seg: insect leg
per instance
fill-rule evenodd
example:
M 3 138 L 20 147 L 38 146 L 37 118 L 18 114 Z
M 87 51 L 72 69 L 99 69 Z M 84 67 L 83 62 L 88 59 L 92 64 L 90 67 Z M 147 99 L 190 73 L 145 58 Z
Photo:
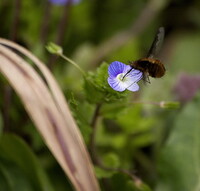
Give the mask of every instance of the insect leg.
M 123 76 L 122 80 L 134 69 L 132 68 Z

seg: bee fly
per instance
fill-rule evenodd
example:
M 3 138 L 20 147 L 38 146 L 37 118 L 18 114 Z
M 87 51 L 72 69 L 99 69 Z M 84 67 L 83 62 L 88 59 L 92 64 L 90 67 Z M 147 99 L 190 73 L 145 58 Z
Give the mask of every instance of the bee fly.
M 164 66 L 160 60 L 154 57 L 158 56 L 157 55 L 161 47 L 164 37 L 164 28 L 162 27 L 160 27 L 151 46 L 151 47 L 146 57 L 138 60 L 134 61 L 131 62 L 130 65 L 132 68 L 131 70 L 126 73 L 124 77 L 133 69 L 136 69 L 141 71 L 142 73 L 143 71 L 143 77 L 144 81 L 149 82 L 150 84 L 149 77 L 150 76 L 155 78 L 159 78 L 163 76 L 164 76 L 166 70 Z

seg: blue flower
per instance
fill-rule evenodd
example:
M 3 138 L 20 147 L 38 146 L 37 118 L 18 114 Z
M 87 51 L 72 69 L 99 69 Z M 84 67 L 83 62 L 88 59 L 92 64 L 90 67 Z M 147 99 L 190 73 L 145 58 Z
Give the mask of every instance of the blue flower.
M 77 4 L 81 1 L 79 0 L 49 0 L 52 4 L 59 5 L 64 5 L 68 3 L 75 4 Z
M 136 83 L 143 78 L 143 74 L 141 71 L 134 69 L 129 65 L 126 65 L 120 62 L 116 61 L 114 61 L 109 65 L 108 72 L 109 75 L 108 80 L 108 84 L 115 90 L 121 92 L 127 89 L 131 91 L 138 91 L 139 89 L 139 85 Z

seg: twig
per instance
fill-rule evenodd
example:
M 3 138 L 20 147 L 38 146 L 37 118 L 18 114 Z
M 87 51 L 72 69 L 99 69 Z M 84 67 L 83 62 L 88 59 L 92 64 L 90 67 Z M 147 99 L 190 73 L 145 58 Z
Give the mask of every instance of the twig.
M 125 30 L 120 32 L 114 36 L 104 42 L 98 47 L 91 60 L 91 66 L 98 65 L 106 56 L 107 55 L 116 50 L 138 35 L 145 30 L 152 21 L 162 9 L 166 3 L 166 0 L 150 0 L 148 4 L 146 6 L 135 21 L 135 18 L 131 27 Z

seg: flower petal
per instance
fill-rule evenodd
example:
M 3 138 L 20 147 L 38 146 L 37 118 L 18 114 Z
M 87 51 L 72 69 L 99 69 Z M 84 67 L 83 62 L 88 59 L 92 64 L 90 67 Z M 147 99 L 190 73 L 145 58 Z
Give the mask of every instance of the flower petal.
M 139 90 L 139 85 L 136 83 L 134 83 L 126 89 L 130 90 L 128 91 L 134 91 L 132 92 L 137 91 Z
M 140 80 L 141 80 L 143 75 L 142 72 L 138 71 L 140 70 L 134 70 L 134 68 L 132 73 L 132 71 L 125 77 L 123 82 L 125 87 L 128 89 L 130 87 L 134 84 L 135 84 Z
M 109 79 L 108 77 L 108 82 L 111 87 L 112 88 L 117 91 L 123 92 L 126 88 L 127 89 L 131 91 L 135 91 L 139 90 L 139 86 L 138 86 L 137 82 L 142 79 L 143 75 L 143 72 L 140 71 L 133 68 L 129 65 L 126 65 L 120 62 L 116 61 L 111 63 L 108 69 Z
M 118 61 L 115 61 L 113 62 L 109 65 L 108 72 L 109 75 L 112 76 L 116 77 L 117 75 L 121 73 L 125 73 L 129 71 L 131 68 L 130 66 L 122 63 Z
M 142 79 L 143 75 L 143 74 L 140 70 L 132 69 L 130 73 L 128 73 L 127 77 L 126 75 L 127 80 L 131 80 L 133 82 L 137 82 Z
M 126 89 L 126 86 L 124 86 L 124 83 L 118 79 L 113 77 L 109 77 L 108 80 L 108 84 L 116 91 L 122 92 L 123 91 Z

